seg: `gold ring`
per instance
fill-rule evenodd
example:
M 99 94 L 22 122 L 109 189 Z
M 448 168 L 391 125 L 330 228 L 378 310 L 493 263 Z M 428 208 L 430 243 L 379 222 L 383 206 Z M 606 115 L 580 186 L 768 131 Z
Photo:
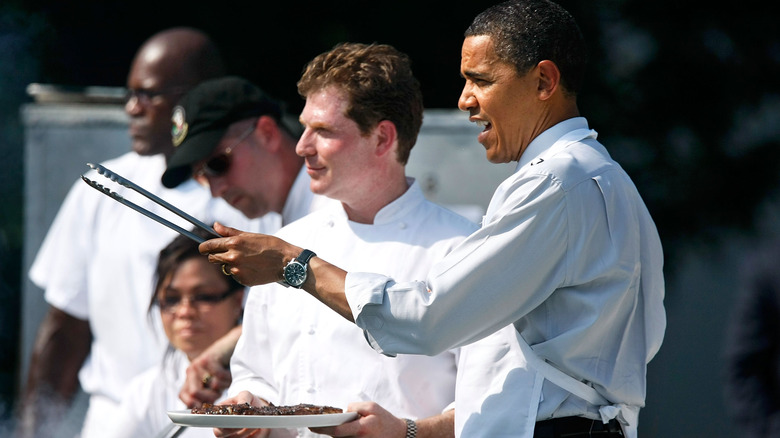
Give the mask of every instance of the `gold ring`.
M 231 276 L 232 274 L 225 268 L 227 268 L 227 264 L 222 264 L 222 267 L 221 267 L 223 274 L 227 276 Z
M 209 385 L 213 378 L 213 376 L 212 375 L 207 373 L 207 374 L 204 375 L 201 380 L 204 388 L 207 388 Z

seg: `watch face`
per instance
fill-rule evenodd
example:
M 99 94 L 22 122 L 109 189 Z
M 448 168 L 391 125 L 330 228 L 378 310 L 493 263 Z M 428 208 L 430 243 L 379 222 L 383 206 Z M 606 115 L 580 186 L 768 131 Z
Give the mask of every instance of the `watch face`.
M 304 282 L 306 278 L 306 267 L 298 262 L 294 261 L 287 265 L 284 270 L 284 277 L 286 282 L 290 285 L 296 287 L 300 287 Z

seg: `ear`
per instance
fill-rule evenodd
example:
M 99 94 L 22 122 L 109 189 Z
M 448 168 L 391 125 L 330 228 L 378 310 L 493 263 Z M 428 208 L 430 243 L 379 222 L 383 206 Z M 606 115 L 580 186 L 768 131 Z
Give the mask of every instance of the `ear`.
M 281 135 L 279 130 L 280 128 L 274 118 L 268 115 L 264 115 L 259 117 L 257 121 L 254 135 L 259 139 L 261 144 L 267 149 L 272 150 L 279 147 L 279 139 Z
M 390 152 L 394 152 L 397 148 L 397 130 L 395 124 L 388 120 L 382 120 L 377 125 L 374 130 L 377 139 L 376 152 L 376 156 L 381 156 Z
M 549 60 L 543 60 L 537 64 L 538 72 L 538 77 L 539 81 L 538 86 L 539 98 L 542 100 L 546 100 L 553 96 L 559 88 L 561 75 L 560 71 L 555 63 Z

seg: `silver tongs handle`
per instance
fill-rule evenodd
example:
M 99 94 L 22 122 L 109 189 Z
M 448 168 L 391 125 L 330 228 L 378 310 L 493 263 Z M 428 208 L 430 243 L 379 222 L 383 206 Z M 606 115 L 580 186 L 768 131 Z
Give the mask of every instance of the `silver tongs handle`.
M 135 191 L 159 205 L 179 216 L 197 227 L 206 231 L 215 237 L 222 237 L 211 227 L 194 217 L 188 214 L 134 183 L 101 165 L 97 164 L 87 163 L 88 166 L 96 171 L 101 175 L 123 186 Z M 119 194 L 100 184 L 87 178 L 82 175 L 81 177 L 87 184 L 106 195 L 126 206 L 182 234 L 199 243 L 205 242 L 203 238 L 193 233 L 126 199 Z

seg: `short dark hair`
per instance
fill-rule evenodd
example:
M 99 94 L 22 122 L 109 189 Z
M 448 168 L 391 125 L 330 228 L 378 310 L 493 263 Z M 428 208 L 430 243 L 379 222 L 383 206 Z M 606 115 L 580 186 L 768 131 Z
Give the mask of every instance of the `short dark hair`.
M 555 63 L 561 72 L 561 82 L 566 91 L 573 94 L 578 93 L 582 87 L 587 61 L 587 52 L 583 36 L 573 17 L 561 6 L 549 0 L 511 0 L 492 6 L 479 14 L 465 32 L 465 37 L 485 35 L 490 37 L 494 43 L 497 56 L 502 60 L 514 66 L 518 74 L 524 74 L 543 60 L 549 60 Z
M 299 94 L 304 98 L 314 92 L 330 86 L 336 86 L 347 94 L 349 102 L 345 115 L 357 123 L 362 133 L 366 134 L 382 120 L 388 120 L 394 123 L 398 134 L 398 161 L 403 164 L 407 163 L 411 150 L 415 143 L 422 123 L 423 109 L 422 95 L 419 82 L 414 76 L 411 69 L 411 62 L 407 55 L 389 45 L 377 44 L 341 43 L 328 52 L 320 54 L 307 64 L 297 85 Z

